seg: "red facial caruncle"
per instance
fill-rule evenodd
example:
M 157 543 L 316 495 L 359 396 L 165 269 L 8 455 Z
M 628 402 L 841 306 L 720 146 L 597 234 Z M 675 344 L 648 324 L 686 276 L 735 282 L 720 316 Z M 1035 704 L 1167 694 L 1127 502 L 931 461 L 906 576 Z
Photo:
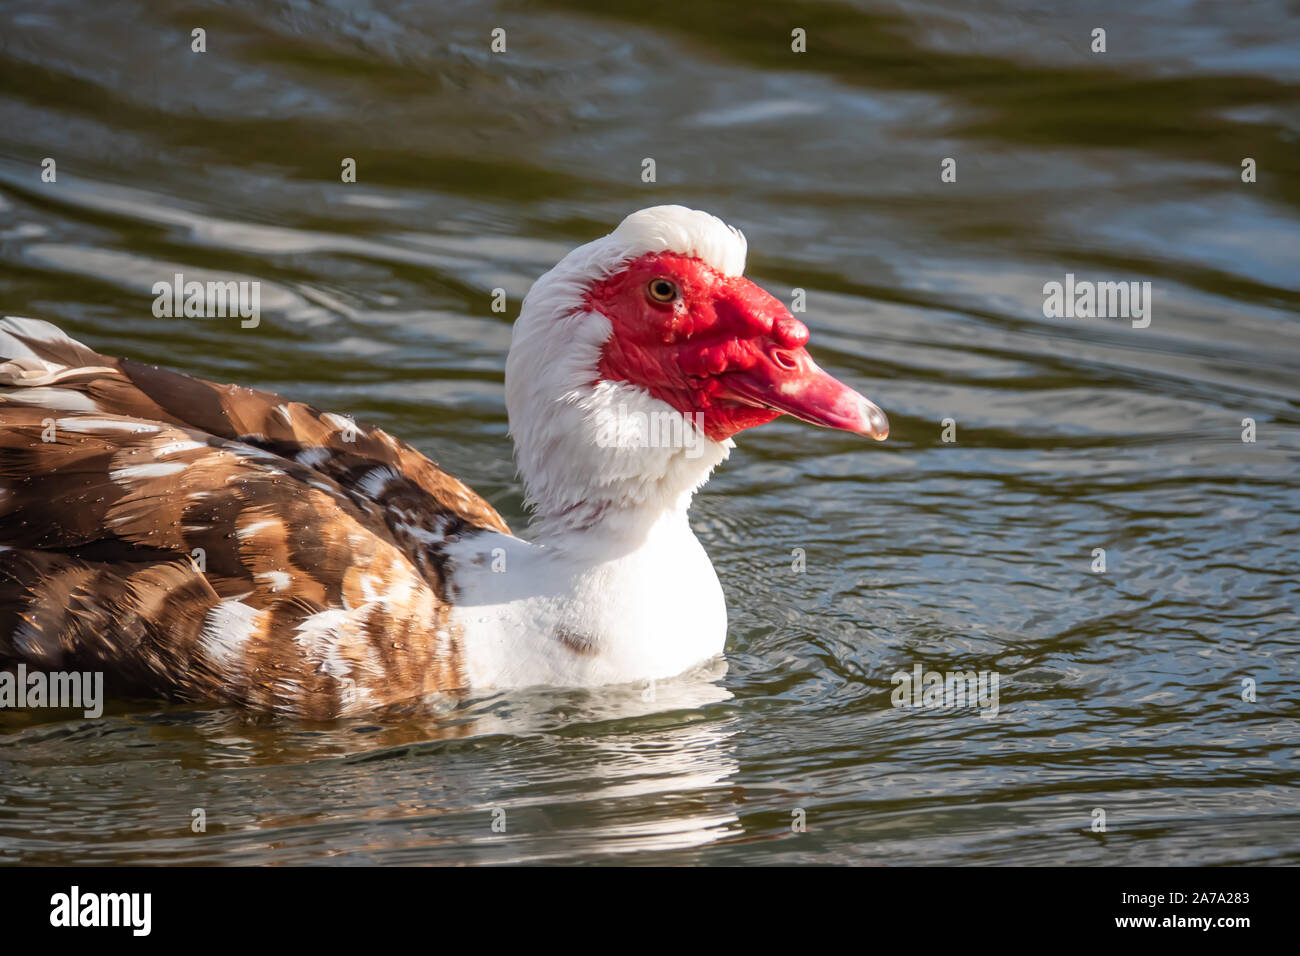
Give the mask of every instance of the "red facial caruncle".
M 670 253 L 651 253 L 632 260 L 621 271 L 587 289 L 586 305 L 609 318 L 614 330 L 603 350 L 598 367 L 602 379 L 636 384 L 685 415 L 699 413 L 706 436 L 718 442 L 746 428 L 767 423 L 784 412 L 818 425 L 841 429 L 883 440 L 888 434 L 888 420 L 879 408 L 817 367 L 805 347 L 809 330 L 775 298 L 742 276 L 724 276 L 699 259 Z

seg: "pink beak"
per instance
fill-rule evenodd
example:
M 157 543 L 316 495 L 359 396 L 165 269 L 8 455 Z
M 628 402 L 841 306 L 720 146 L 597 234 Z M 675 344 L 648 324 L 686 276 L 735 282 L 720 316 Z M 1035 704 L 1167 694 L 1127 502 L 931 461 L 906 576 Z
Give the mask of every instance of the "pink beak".
M 848 431 L 882 441 L 889 436 L 889 421 L 882 409 L 817 366 L 806 349 L 774 347 L 760 353 L 757 362 L 748 370 L 725 373 L 722 377 L 723 396 L 748 405 L 779 411 L 816 425 Z

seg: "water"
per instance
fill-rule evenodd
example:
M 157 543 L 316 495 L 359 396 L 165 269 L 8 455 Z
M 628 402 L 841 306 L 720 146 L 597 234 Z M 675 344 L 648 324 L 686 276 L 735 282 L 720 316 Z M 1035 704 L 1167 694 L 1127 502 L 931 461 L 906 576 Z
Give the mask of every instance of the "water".
M 54 321 L 99 349 L 283 393 L 383 425 L 463 477 L 523 527 L 501 395 L 504 357 L 519 295 L 562 254 L 642 206 L 670 200 L 712 210 L 748 232 L 751 276 L 780 296 L 805 288 L 815 356 L 888 410 L 895 430 L 884 446 L 786 421 L 752 432 L 697 501 L 693 520 L 726 588 L 731 620 L 726 666 L 661 684 L 650 701 L 636 688 L 484 695 L 449 713 L 312 726 L 252 724 L 229 712 L 122 701 L 95 722 L 56 714 L 0 716 L 0 863 L 429 863 L 618 860 L 661 863 L 1300 863 L 1297 569 L 1300 439 L 1300 26 L 1289 4 L 1116 3 L 1049 15 L 1024 4 L 808 4 L 735 11 L 711 0 L 668 13 L 657 3 L 602 4 L 116 3 L 16 0 L 0 16 L 0 307 Z M 151 285 L 176 273 L 261 280 L 263 323 L 153 318 Z M 993 670 L 1001 676 L 999 716 L 892 708 L 890 675 L 918 664 L 939 670 Z M 1152 282 L 1152 323 L 1043 317 L 1043 285 L 1065 277 Z M 1109 53 L 1089 52 L 1092 27 L 1107 27 Z M 489 31 L 507 29 L 507 54 L 489 53 Z M 794 26 L 808 30 L 808 53 L 789 51 Z M 339 182 L 342 158 L 357 160 L 358 183 Z M 57 160 L 57 183 L 40 182 L 41 158 Z M 509 293 L 510 313 L 490 311 L 495 287 Z M 957 183 L 939 181 L 943 158 L 957 159 Z M 1257 160 L 1258 182 L 1241 182 L 1242 157 Z M 207 53 L 190 52 L 192 28 L 206 29 Z M 657 183 L 640 182 L 643 158 L 656 159 Z M 1242 442 L 1242 418 L 1256 420 L 1257 442 Z

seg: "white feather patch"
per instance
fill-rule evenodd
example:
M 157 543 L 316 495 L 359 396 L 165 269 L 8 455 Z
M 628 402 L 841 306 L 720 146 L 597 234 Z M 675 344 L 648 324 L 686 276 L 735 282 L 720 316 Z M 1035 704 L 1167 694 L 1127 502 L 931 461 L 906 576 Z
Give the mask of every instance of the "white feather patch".
M 131 480 L 167 476 L 184 470 L 190 466 L 185 463 L 155 463 L 148 464 L 128 466 L 111 471 L 109 476 L 118 483 L 124 483 Z
M 33 387 L 16 389 L 5 393 L 5 400 L 15 404 L 28 405 L 38 405 L 48 408 L 69 411 L 101 411 L 100 407 L 91 399 L 80 391 L 53 387 Z
M 256 573 L 255 577 L 266 581 L 269 589 L 274 592 L 286 590 L 290 586 L 292 579 L 291 575 L 283 571 L 268 571 Z
M 199 640 L 200 647 L 207 658 L 215 664 L 224 667 L 233 667 L 242 661 L 247 643 L 253 634 L 257 633 L 261 628 L 266 611 L 256 609 L 234 598 L 222 601 L 208 612 Z
M 245 539 L 254 535 L 261 530 L 278 524 L 278 520 L 274 519 L 269 519 L 250 523 L 237 528 L 235 534 L 241 539 Z
M 206 447 L 203 443 L 187 440 L 167 443 L 159 446 L 154 449 L 153 453 L 156 458 L 163 457 L 185 451 Z
M 371 470 L 358 482 L 357 487 L 367 497 L 376 498 L 388 484 L 401 478 L 391 467 L 381 466 Z
M 99 431 L 118 431 L 133 434 L 145 434 L 160 431 L 158 426 L 134 420 L 79 418 L 61 418 L 56 420 L 57 429 L 78 433 L 85 433 Z

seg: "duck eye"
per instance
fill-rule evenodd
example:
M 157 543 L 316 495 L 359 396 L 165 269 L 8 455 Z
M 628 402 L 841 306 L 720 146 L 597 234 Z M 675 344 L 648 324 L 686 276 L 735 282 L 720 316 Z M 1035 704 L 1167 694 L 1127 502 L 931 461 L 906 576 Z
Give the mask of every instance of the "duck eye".
M 670 302 L 677 298 L 680 292 L 677 284 L 666 278 L 657 278 L 650 281 L 647 287 L 647 293 L 652 300 L 662 303 Z

